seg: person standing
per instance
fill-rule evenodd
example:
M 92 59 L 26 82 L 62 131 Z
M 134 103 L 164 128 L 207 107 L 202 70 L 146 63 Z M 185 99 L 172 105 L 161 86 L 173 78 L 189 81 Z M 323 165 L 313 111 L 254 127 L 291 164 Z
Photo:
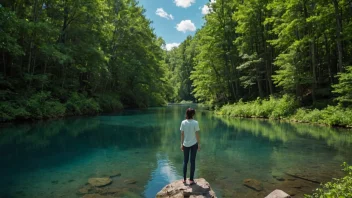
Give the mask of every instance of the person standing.
M 199 125 L 197 121 L 193 119 L 195 114 L 195 110 L 189 107 L 186 111 L 186 119 L 181 122 L 180 130 L 181 132 L 181 150 L 182 150 L 184 154 L 183 169 L 183 174 L 184 178 L 183 182 L 186 183 L 186 178 L 188 161 L 190 160 L 191 167 L 190 172 L 190 185 L 194 184 L 195 160 L 197 152 L 198 151 L 200 151 L 200 141 L 199 132 L 200 130 Z

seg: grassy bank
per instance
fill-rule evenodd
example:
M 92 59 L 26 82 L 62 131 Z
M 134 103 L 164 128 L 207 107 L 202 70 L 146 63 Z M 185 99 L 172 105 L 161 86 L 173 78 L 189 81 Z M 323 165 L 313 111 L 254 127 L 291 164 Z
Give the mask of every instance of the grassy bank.
M 340 106 L 328 106 L 325 108 L 320 110 L 318 109 L 310 109 L 299 107 L 298 102 L 292 97 L 288 95 L 284 95 L 282 98 L 278 98 L 270 97 L 270 99 L 262 100 L 263 99 L 258 99 L 254 101 L 246 102 L 240 101 L 234 104 L 224 105 L 221 109 L 216 112 L 217 114 L 236 117 L 257 118 L 282 119 L 298 122 L 302 122 L 318 124 L 322 124 L 330 126 L 352 127 L 352 108 L 344 108 Z
M 114 94 L 97 94 L 94 98 L 88 97 L 84 94 L 74 92 L 67 98 L 61 98 L 53 95 L 49 92 L 40 92 L 28 97 L 23 97 L 23 99 L 19 98 L 18 100 L 10 101 L 0 101 L 0 122 L 7 122 L 15 120 L 29 120 L 52 119 L 64 117 L 68 116 L 83 115 L 93 115 L 97 114 L 101 112 L 111 112 L 115 111 L 122 110 L 123 106 L 120 100 L 118 95 Z

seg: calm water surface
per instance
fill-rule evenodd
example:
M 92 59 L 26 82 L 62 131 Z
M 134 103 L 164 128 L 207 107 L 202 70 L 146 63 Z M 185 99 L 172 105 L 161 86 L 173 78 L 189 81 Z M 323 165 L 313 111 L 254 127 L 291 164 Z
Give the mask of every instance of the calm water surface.
M 183 155 L 179 148 L 180 142 L 179 126 L 187 106 L 169 106 L 135 111 L 131 110 L 118 114 L 86 118 L 76 118 L 31 124 L 9 126 L 0 128 L 0 197 L 81 197 L 78 190 L 86 186 L 87 180 L 92 177 L 106 177 L 118 173 L 122 175 L 112 178 L 112 184 L 107 186 L 103 194 L 118 197 L 153 197 L 165 185 L 182 177 L 182 165 Z M 273 190 L 279 188 L 299 198 L 319 186 L 316 182 L 323 182 L 342 175 L 340 164 L 345 161 L 352 164 L 352 131 L 299 124 L 294 124 L 266 121 L 215 117 L 212 112 L 198 109 L 195 118 L 200 122 L 202 150 L 197 154 L 196 177 L 203 177 L 210 183 L 219 197 L 263 197 Z M 260 182 L 263 190 L 255 191 L 243 185 L 244 179 L 254 179 Z

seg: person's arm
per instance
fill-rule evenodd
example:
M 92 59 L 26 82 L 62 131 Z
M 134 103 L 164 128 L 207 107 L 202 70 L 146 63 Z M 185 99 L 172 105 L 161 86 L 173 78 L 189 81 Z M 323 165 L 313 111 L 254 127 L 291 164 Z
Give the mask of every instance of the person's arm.
M 196 131 L 196 137 L 198 145 L 198 151 L 199 151 L 201 147 L 200 144 L 200 140 L 199 131 Z
M 181 146 L 180 147 L 182 151 L 184 150 L 183 146 L 184 136 L 184 131 L 181 131 Z

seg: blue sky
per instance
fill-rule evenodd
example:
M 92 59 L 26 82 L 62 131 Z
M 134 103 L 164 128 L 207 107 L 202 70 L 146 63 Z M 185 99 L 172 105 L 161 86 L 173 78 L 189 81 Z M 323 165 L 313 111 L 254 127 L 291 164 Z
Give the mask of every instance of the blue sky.
M 139 0 L 139 4 L 143 6 L 146 10 L 145 16 L 152 21 L 153 21 L 152 26 L 155 30 L 156 35 L 163 38 L 168 47 L 178 44 L 185 40 L 188 35 L 194 35 L 196 29 L 201 28 L 204 23 L 203 15 L 207 13 L 207 7 L 203 8 L 210 0 Z

